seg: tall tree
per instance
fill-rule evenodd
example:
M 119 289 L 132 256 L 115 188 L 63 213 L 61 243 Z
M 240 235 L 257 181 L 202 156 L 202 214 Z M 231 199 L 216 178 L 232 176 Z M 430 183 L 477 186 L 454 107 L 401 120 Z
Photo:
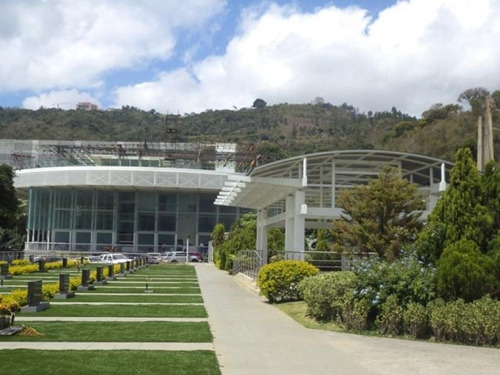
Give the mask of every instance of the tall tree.
M 483 193 L 480 176 L 470 150 L 465 148 L 457 151 L 455 158 L 456 162 L 451 172 L 450 184 L 439 200 L 436 206 L 429 217 L 427 224 L 417 240 L 417 247 L 420 254 L 428 261 L 434 263 L 438 261 L 444 249 L 448 246 L 462 239 L 474 241 L 481 249 L 485 249 L 493 233 L 493 217 L 491 212 L 483 203 Z
M 421 227 L 419 219 L 423 205 L 423 198 L 419 193 L 416 186 L 407 180 L 401 178 L 397 170 L 386 166 L 380 173 L 377 179 L 371 180 L 368 185 L 357 186 L 351 190 L 344 190 L 338 200 L 338 206 L 343 209 L 342 218 L 336 221 L 331 232 L 335 241 L 334 246 L 335 250 L 361 252 L 377 252 L 381 258 L 393 259 L 399 257 L 402 247 L 413 240 Z
M 9 229 L 15 226 L 18 209 L 18 201 L 15 190 L 13 181 L 15 173 L 11 166 L 4 164 L 0 166 L 0 228 Z

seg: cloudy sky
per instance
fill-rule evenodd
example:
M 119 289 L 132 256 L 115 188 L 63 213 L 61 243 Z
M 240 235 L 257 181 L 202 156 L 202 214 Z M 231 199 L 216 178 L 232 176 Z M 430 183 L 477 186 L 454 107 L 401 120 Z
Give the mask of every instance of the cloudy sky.
M 500 88 L 500 0 L 312 0 L 294 1 L 274 0 L 0 0 L 0 106 L 36 109 L 42 106 L 71 109 L 80 101 L 91 101 L 103 108 L 117 108 L 128 105 L 164 113 L 188 113 L 216 109 L 250 107 L 256 98 L 263 98 L 268 104 L 289 103 L 308 103 L 318 96 L 335 105 L 347 103 L 364 111 L 390 110 L 394 106 L 404 112 L 418 116 L 435 103 L 455 103 L 459 94 L 468 88 L 484 87 L 492 91 Z

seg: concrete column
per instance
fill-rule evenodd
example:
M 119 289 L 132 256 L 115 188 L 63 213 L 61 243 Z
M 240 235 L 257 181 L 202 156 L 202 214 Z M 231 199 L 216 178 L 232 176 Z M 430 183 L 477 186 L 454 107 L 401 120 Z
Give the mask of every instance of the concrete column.
M 305 202 L 305 193 L 302 191 L 297 191 L 294 195 L 288 196 L 286 200 L 286 213 L 285 236 L 285 250 L 295 252 L 286 257 L 289 259 L 297 259 L 304 260 L 304 246 L 305 216 L 301 216 L 301 207 Z
M 263 252 L 263 256 L 264 264 L 267 264 L 268 254 L 268 229 L 263 222 L 267 219 L 268 215 L 267 209 L 262 209 L 257 212 L 257 231 L 256 246 L 256 250 L 259 250 Z

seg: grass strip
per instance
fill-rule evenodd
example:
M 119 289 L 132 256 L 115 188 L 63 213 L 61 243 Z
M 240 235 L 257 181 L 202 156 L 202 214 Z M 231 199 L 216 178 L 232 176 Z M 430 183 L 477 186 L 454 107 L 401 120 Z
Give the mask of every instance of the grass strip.
M 307 304 L 303 301 L 299 301 L 295 302 L 289 302 L 285 303 L 275 304 L 275 306 L 295 320 L 306 328 L 324 330 L 342 332 L 343 330 L 334 322 L 324 322 L 326 323 L 319 322 L 314 319 L 307 314 Z
M 78 294 L 73 298 L 53 300 L 59 302 L 104 302 L 134 302 L 138 303 L 145 302 L 174 303 L 203 303 L 203 300 L 201 296 L 181 296 L 183 295 L 167 296 L 155 295 L 154 293 L 148 294 L 145 293 L 143 296 L 117 295 L 105 295 L 107 294 L 97 295 Z
M 160 374 L 191 375 L 195 374 L 204 375 L 221 375 L 215 353 L 211 351 L 174 351 L 170 352 L 162 351 L 51 351 L 18 349 L 0 351 L 0 361 L 3 375 L 14 375 L 51 374 L 57 371 L 66 375 L 87 375 L 92 373 L 105 374 L 136 375 L 153 375 Z M 26 360 L 29 358 L 36 358 L 36 360 Z
M 208 316 L 203 306 L 197 305 L 142 305 L 130 306 L 108 305 L 54 305 L 47 309 L 36 313 L 36 316 L 65 317 L 181 317 L 204 318 Z M 19 313 L 19 316 L 29 316 L 35 313 Z
M 0 336 L 0 341 L 67 342 L 211 342 L 213 338 L 208 323 L 204 322 L 142 322 L 138 323 L 122 322 L 52 322 L 25 321 L 18 323 L 26 326 L 33 327 L 44 336 L 31 336 L 25 337 L 20 335 L 12 336 Z
M 105 286 L 98 286 L 93 290 L 88 292 L 95 293 L 140 293 L 145 291 L 145 286 L 138 288 L 116 288 Z M 201 290 L 198 288 L 162 288 L 153 286 L 149 286 L 149 290 L 153 290 L 152 294 L 153 293 L 164 293 L 187 294 L 200 294 Z M 83 294 L 84 292 L 78 292 Z

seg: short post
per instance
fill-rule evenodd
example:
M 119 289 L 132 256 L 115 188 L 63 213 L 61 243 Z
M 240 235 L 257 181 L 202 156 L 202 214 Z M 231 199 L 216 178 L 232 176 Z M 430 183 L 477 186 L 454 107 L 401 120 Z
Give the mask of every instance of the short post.
M 125 265 L 124 263 L 120 263 L 120 273 L 121 275 L 125 275 Z
M 131 261 L 126 261 L 126 270 L 129 274 L 131 271 Z
M 47 270 L 45 268 L 45 259 L 40 259 L 38 262 L 39 268 L 39 272 L 47 272 Z
M 5 264 L 1 264 L 0 267 L 0 279 L 2 283 L 2 287 L 3 285 L 3 280 L 6 279 L 11 279 L 12 277 L 13 276 L 9 274 L 9 264 L 7 263 Z
M 112 264 L 108 265 L 108 279 L 112 280 L 112 281 L 116 280 L 115 272 L 114 270 L 114 266 L 115 265 Z
M 146 279 L 145 288 L 146 286 L 145 290 L 145 293 L 153 293 L 153 290 L 149 289 L 149 278 L 147 275 L 146 277 L 145 281 Z
M 68 266 L 68 259 L 65 257 L 63 257 L 62 260 L 62 266 L 63 268 L 67 268 Z
M 77 290 L 80 291 L 86 291 L 95 289 L 93 285 L 90 285 L 89 280 L 90 282 L 90 269 L 88 268 L 84 268 L 82 269 L 81 286 L 79 286 Z
M 60 275 L 59 273 L 59 293 L 54 296 L 55 299 L 62 299 L 71 298 L 75 296 L 75 292 L 74 291 L 70 291 L 70 274 L 65 274 L 61 273 Z
M 103 273 L 103 266 L 97 266 L 96 269 L 96 284 L 101 285 L 107 284 L 106 280 L 104 280 Z
M 28 282 L 28 293 L 27 297 L 28 303 L 27 305 L 21 308 L 21 312 L 29 313 L 42 311 L 49 308 L 49 302 L 42 302 L 42 296 L 43 298 L 42 289 L 42 280 L 38 280 L 36 281 L 32 281 Z

